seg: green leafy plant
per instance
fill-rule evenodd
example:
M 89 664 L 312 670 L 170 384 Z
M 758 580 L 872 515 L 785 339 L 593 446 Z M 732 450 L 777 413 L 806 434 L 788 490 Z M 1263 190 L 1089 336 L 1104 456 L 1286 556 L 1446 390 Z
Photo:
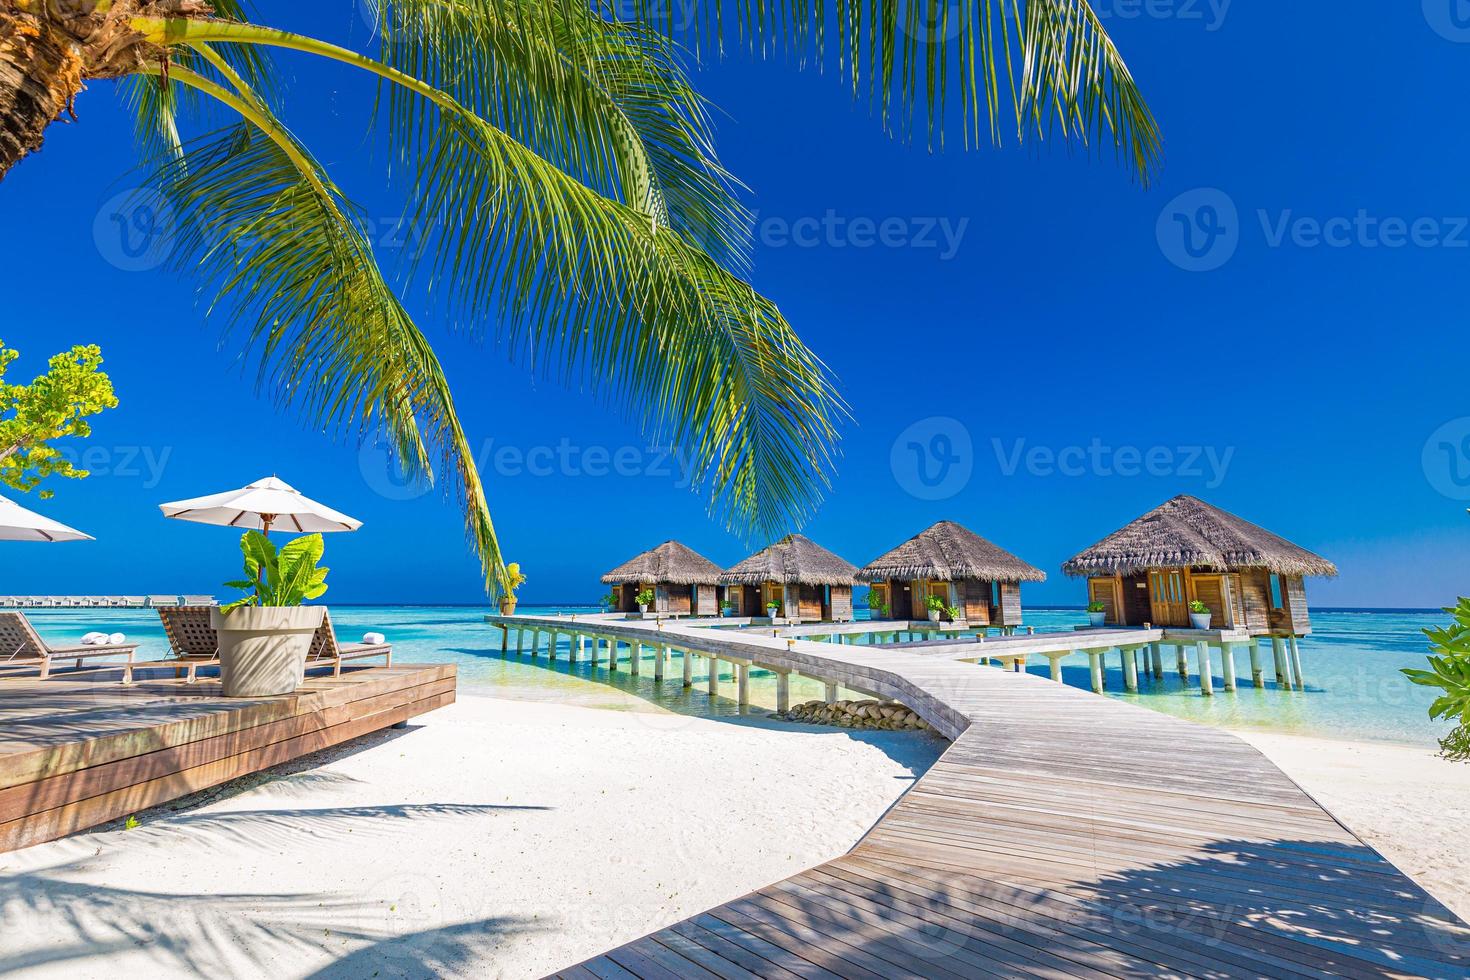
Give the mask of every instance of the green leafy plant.
M 932 612 L 943 612 L 948 607 L 944 599 L 936 595 L 931 595 L 926 598 L 925 603 L 927 609 Z
M 887 604 L 880 600 L 875 601 L 870 597 L 868 605 L 870 615 L 882 618 L 886 618 L 889 614 L 889 608 Z
M 958 622 L 961 617 L 960 610 L 954 606 L 946 606 L 943 611 L 944 617 L 953 622 Z
M 327 591 L 326 579 L 329 569 L 317 566 L 324 553 L 322 534 L 309 534 L 294 539 L 278 549 L 268 537 L 259 531 L 251 530 L 242 535 L 241 544 L 245 574 L 243 579 L 225 583 L 225 587 L 248 590 L 249 594 L 222 607 L 222 611 L 227 613 L 244 606 L 286 607 L 302 605 L 305 601 L 318 598 Z
M 1105 603 L 1101 601 L 1092 601 L 1087 604 L 1086 609 L 1087 613 L 1101 613 L 1106 611 Z
M 125 830 L 137 829 L 141 824 L 135 815 L 131 815 L 126 818 L 124 825 Z
M 1201 600 L 1196 599 L 1189 602 L 1189 612 L 1197 614 L 1203 614 L 1210 613 L 1210 608 Z
M 773 614 L 780 609 L 781 603 L 776 600 L 771 600 L 766 603 L 766 609 Z
M 1428 656 L 1430 670 L 1406 668 L 1401 670 L 1414 684 L 1438 688 L 1443 692 L 1428 708 L 1431 719 L 1452 718 L 1457 720 L 1457 727 L 1439 743 L 1445 756 L 1458 761 L 1470 760 L 1470 598 L 1460 597 L 1456 606 L 1443 610 L 1453 616 L 1453 622 L 1445 627 L 1423 629 L 1431 644 L 1431 652 Z
M 621 601 L 619 593 L 615 592 L 610 592 L 602 598 L 602 605 L 608 609 L 614 609 L 619 605 Z
M 49 358 L 47 371 L 27 384 L 6 383 L 6 370 L 20 355 L 0 341 L 0 485 L 26 493 L 51 476 L 76 479 L 87 477 L 89 472 L 75 467 L 52 443 L 66 437 L 87 438 L 91 432 L 87 418 L 118 405 L 109 376 L 101 371 L 102 356 L 96 345 L 78 346 Z M 52 497 L 52 490 L 42 489 L 38 495 L 44 499 Z
M 636 599 L 636 603 L 641 606 L 649 606 L 653 604 L 655 597 L 654 591 L 650 589 L 644 589 L 637 594 Z

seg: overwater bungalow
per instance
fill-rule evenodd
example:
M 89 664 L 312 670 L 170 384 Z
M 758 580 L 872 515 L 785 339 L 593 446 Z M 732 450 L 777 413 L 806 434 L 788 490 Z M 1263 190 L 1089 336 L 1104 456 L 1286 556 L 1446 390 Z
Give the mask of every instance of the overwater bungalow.
M 1020 583 L 1045 581 L 1045 573 L 1014 555 L 956 523 L 942 520 L 866 565 L 856 574 L 859 581 L 871 584 L 870 606 L 887 605 L 891 619 L 916 620 L 928 618 L 927 599 L 935 595 L 948 606 L 959 610 L 961 619 L 970 626 L 994 626 L 1010 629 L 1022 624 Z
M 654 592 L 654 601 L 649 611 L 668 616 L 686 615 L 713 616 L 718 614 L 718 585 L 722 570 L 718 565 L 677 541 L 670 540 L 632 558 L 602 576 L 601 581 L 613 586 L 618 599 L 616 611 L 638 612 L 637 594 L 646 590 Z
M 1311 631 L 1303 579 L 1309 576 L 1336 576 L 1334 563 L 1241 518 L 1189 495 L 1179 495 L 1121 528 L 1063 564 L 1065 574 L 1088 579 L 1088 601 L 1102 603 L 1107 624 L 1189 627 L 1189 603 L 1197 599 L 1210 609 L 1212 629 L 1245 629 L 1256 636 L 1301 637 Z
M 719 580 L 726 588 L 725 599 L 733 605 L 735 616 L 765 616 L 771 602 L 779 603 L 777 616 L 803 621 L 844 622 L 853 620 L 852 590 L 855 583 L 856 567 L 803 535 L 792 534 L 745 559 L 723 573 Z

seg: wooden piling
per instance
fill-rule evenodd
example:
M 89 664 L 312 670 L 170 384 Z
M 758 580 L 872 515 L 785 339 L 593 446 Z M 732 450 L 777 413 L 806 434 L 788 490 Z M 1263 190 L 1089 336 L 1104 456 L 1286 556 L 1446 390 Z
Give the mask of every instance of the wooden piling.
M 719 669 L 719 660 L 712 656 L 708 656 L 707 693 L 711 698 L 719 696 L 719 686 L 720 682 Z
M 1050 671 L 1050 676 L 1053 681 L 1062 682 L 1061 657 L 1053 655 L 1049 657 Z
M 838 699 L 838 685 L 834 682 L 826 682 L 825 687 L 825 701 L 829 704 L 835 703 Z
M 1288 637 L 1291 669 L 1295 679 L 1295 688 L 1300 691 L 1304 690 L 1305 685 L 1299 649 L 1297 637 L 1293 635 Z
M 628 644 L 630 653 L 630 672 L 632 676 L 640 676 L 641 672 L 641 661 L 643 649 L 643 642 L 631 642 Z
M 1249 654 L 1252 684 L 1256 688 L 1261 688 L 1263 684 L 1263 672 L 1260 658 L 1259 641 L 1253 638 L 1249 645 Z
M 1233 644 L 1222 643 L 1222 659 L 1224 687 L 1227 692 L 1233 692 L 1237 690 L 1236 679 L 1235 648 Z
M 1201 693 L 1208 696 L 1213 694 L 1213 685 L 1212 666 L 1209 651 L 1209 644 L 1205 641 L 1200 641 L 1196 644 L 1197 662 L 1197 669 L 1200 676 Z
M 749 705 L 750 701 L 749 694 L 749 681 L 750 665 L 741 663 L 737 668 L 737 704 L 743 708 Z
M 1138 689 L 1138 681 L 1136 665 L 1136 650 L 1132 648 L 1121 649 L 1123 665 L 1125 688 L 1128 692 L 1136 693 Z
M 1274 635 L 1271 639 L 1274 662 L 1275 680 L 1278 687 L 1291 688 L 1291 683 L 1286 658 L 1283 638 Z
M 682 667 L 682 687 L 687 689 L 692 687 L 692 652 L 686 648 L 681 651 Z
M 1100 694 L 1104 692 L 1104 679 L 1101 653 L 1097 651 L 1088 651 L 1091 680 L 1091 686 L 1094 693 Z
M 790 709 L 789 673 L 783 671 L 778 673 L 776 682 L 777 686 L 776 695 L 778 712 L 783 714 Z
M 666 668 L 669 651 L 667 644 L 660 644 L 656 647 L 655 656 L 655 671 L 654 678 L 656 682 L 662 682 L 665 678 Z

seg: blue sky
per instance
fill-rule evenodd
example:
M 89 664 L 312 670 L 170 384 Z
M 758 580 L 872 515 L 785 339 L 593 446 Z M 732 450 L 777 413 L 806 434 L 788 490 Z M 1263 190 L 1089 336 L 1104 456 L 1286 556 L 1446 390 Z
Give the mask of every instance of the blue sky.
M 865 106 L 852 104 L 839 78 L 734 54 L 697 72 L 699 86 L 724 112 L 717 134 L 725 163 L 748 184 L 759 219 L 754 279 L 835 371 L 853 411 L 832 493 L 806 532 L 859 565 L 939 518 L 958 520 L 1048 571 L 1049 582 L 1026 588 L 1031 603 L 1078 603 L 1082 588 L 1056 571 L 1063 559 L 1176 492 L 1192 492 L 1335 559 L 1343 576 L 1308 586 L 1317 605 L 1435 606 L 1466 590 L 1462 557 L 1470 540 L 1470 399 L 1455 368 L 1465 332 L 1464 283 L 1470 255 L 1469 106 L 1456 97 L 1470 66 L 1470 28 L 1451 16 L 1453 0 L 1385 6 L 1358 0 L 1333 7 L 1114 0 L 1098 5 L 1162 124 L 1166 160 L 1155 186 L 1144 191 L 1115 164 L 1057 144 L 937 153 L 887 138 Z M 272 473 L 365 522 L 364 530 L 328 541 L 335 601 L 475 602 L 479 584 L 455 502 L 398 486 L 376 452 L 304 428 L 257 393 L 183 278 L 122 268 L 104 216 L 135 162 L 125 116 L 109 84 L 97 83 L 78 102 L 79 124 L 52 127 L 45 149 L 0 182 L 0 261 L 6 297 L 0 337 L 25 353 L 14 375 L 30 376 L 51 352 L 82 341 L 102 344 L 123 405 L 96 422 L 88 481 L 57 483 L 54 501 L 25 503 L 97 535 L 95 544 L 6 547 L 0 593 L 209 592 L 236 570 L 232 532 L 162 520 L 156 503 L 226 488 Z M 529 601 L 594 598 L 604 568 L 671 536 L 726 564 L 751 549 L 705 517 L 705 502 L 682 486 L 677 460 L 661 460 L 626 421 L 582 395 L 525 374 L 499 349 L 454 337 L 430 320 L 484 472 L 505 550 L 525 565 Z M 284 114 L 391 240 L 401 203 L 384 188 L 384 148 L 366 127 L 372 89 L 348 70 L 285 54 Z M 263 19 L 361 46 L 368 34 L 353 3 L 305 13 L 278 2 L 260 4 Z

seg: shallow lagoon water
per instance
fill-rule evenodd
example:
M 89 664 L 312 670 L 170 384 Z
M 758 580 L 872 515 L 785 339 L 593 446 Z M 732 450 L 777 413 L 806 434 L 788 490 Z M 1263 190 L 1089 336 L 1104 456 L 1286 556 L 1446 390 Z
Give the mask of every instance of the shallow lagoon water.
M 1291 693 L 1272 684 L 1269 646 L 1261 647 L 1267 687 L 1257 690 L 1249 685 L 1249 666 L 1243 653 L 1238 659 L 1239 692 L 1224 694 L 1217 652 L 1215 696 L 1201 696 L 1197 681 L 1185 688 L 1174 669 L 1173 650 L 1164 649 L 1165 680 L 1144 684 L 1139 694 L 1125 694 L 1117 655 L 1106 657 L 1108 695 L 1212 725 L 1278 731 L 1329 738 L 1372 740 L 1430 746 L 1451 727 L 1430 721 L 1426 713 L 1434 692 L 1409 683 L 1398 668 L 1422 665 L 1427 643 L 1421 629 L 1444 622 L 1443 612 L 1313 612 L 1314 633 L 1300 643 L 1307 691 Z M 550 700 L 608 709 L 729 717 L 740 715 L 728 673 L 719 698 L 710 699 L 705 692 L 703 659 L 696 662 L 694 687 L 683 689 L 677 660 L 669 669 L 674 682 L 654 683 L 651 656 L 644 663 L 641 677 L 632 677 L 625 660 L 619 672 L 567 661 L 565 640 L 559 660 L 500 654 L 500 631 L 483 623 L 484 607 L 333 606 L 333 619 L 343 639 L 356 638 L 368 630 L 383 632 L 394 645 L 396 659 L 405 662 L 448 662 L 458 665 L 461 690 L 526 700 Z M 27 613 L 44 637 L 55 642 L 75 642 L 87 630 L 120 631 L 141 644 L 140 659 L 159 659 L 168 649 L 156 615 L 149 610 L 99 609 L 28 609 Z M 1078 610 L 1027 609 L 1027 622 L 1042 631 L 1067 630 L 1085 619 Z M 769 710 L 775 708 L 774 676 L 755 671 L 751 685 L 752 704 Z M 1063 661 L 1063 682 L 1080 687 L 1089 685 L 1086 657 Z M 797 678 L 792 681 L 792 703 L 821 696 L 821 684 Z M 522 606 L 525 613 L 590 612 L 591 606 Z M 1032 673 L 1047 674 L 1045 660 L 1030 666 Z

